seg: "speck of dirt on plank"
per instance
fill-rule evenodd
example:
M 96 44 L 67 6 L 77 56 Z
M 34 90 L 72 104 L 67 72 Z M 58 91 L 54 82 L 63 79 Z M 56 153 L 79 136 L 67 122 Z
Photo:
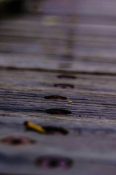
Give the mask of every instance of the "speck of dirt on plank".
M 48 100 L 67 100 L 67 97 L 62 96 L 58 95 L 51 95 L 43 97 Z
M 52 109 L 48 109 L 44 111 L 49 114 L 62 115 L 66 115 L 71 114 L 71 111 L 66 109 L 58 108 L 50 108 Z

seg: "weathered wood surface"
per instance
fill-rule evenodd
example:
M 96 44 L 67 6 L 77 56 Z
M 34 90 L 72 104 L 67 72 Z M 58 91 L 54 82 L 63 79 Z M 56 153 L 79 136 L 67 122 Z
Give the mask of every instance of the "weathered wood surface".
M 31 146 L 26 145 L 18 146 L 6 145 L 1 142 L 0 147 L 1 157 L 1 164 L 0 168 L 1 172 L 8 173 L 8 172 L 17 174 L 17 168 L 20 168 L 19 174 L 29 173 L 30 174 L 57 174 L 59 170 L 50 170 L 37 167 L 33 164 L 37 157 L 46 155 L 65 156 L 74 161 L 73 167 L 70 169 L 65 171 L 60 169 L 61 174 L 75 174 L 75 172 L 80 174 L 89 174 L 93 175 L 97 172 L 104 174 L 115 174 L 116 154 L 115 144 L 116 130 L 115 115 L 116 111 L 115 106 L 116 101 L 115 82 L 115 76 L 78 74 L 66 74 L 59 72 L 47 72 L 20 70 L 4 70 L 3 68 L 0 72 L 0 124 L 1 128 L 0 135 L 1 140 L 7 136 L 24 137 L 36 140 L 37 143 Z M 30 131 L 26 131 L 23 124 L 25 120 L 30 120 L 41 125 L 63 127 L 70 133 L 66 136 L 60 135 L 40 135 Z M 63 85 L 67 85 L 67 87 L 54 87 L 55 84 Z M 68 87 L 68 84 L 74 85 L 74 88 Z M 52 109 L 53 114 L 50 114 L 49 109 Z M 70 110 L 71 114 L 65 112 Z M 9 160 L 11 162 L 9 168 Z M 67 111 L 62 111 L 63 108 Z
M 98 16 L 85 15 L 79 16 L 80 21 L 78 21 L 78 16 L 71 21 L 65 16 L 62 20 L 56 16 L 43 16 L 41 21 L 39 16 L 27 16 L 5 21 L 0 21 L 0 111 L 0 175 L 10 174 L 17 175 L 33 175 L 56 174 L 67 175 L 71 174 L 88 175 L 116 175 L 116 82 L 116 68 L 115 47 L 116 43 L 115 38 L 115 18 L 112 17 L 102 16 L 102 10 L 98 20 Z M 47 134 L 42 135 L 25 129 L 24 122 L 28 120 L 46 127 L 47 126 L 61 128 L 67 130 L 67 135 L 64 135 L 60 132 L 47 135 Z M 72 25 L 75 21 L 74 32 L 72 35 Z M 41 159 L 37 166 L 37 161 L 38 158 Z M 12 137 L 19 138 L 18 141 L 12 138 Z M 42 165 L 41 161 L 43 157 L 44 161 Z M 70 162 L 67 168 L 66 162 Z M 55 19 L 55 25 L 53 23 Z M 71 36 L 67 38 L 70 34 Z
M 115 22 L 113 17 L 107 18 L 107 20 L 101 16 L 99 20 L 95 17 L 88 16 L 88 18 L 84 16 L 80 17 L 78 22 L 78 17 L 70 20 L 67 16 L 62 19 L 62 17 L 56 16 L 50 15 L 52 16 L 43 16 L 41 19 L 40 16 L 27 17 L 27 16 L 10 21 L 8 20 L 0 22 L 0 67 L 9 67 L 26 68 L 48 70 L 69 70 L 74 72 L 78 72 L 103 73 L 107 73 L 116 74 L 116 61 L 115 57 L 116 53 L 115 48 L 116 44 L 115 35 Z M 102 22 L 94 24 L 97 20 Z M 62 66 L 62 64 L 66 64 L 66 66 Z

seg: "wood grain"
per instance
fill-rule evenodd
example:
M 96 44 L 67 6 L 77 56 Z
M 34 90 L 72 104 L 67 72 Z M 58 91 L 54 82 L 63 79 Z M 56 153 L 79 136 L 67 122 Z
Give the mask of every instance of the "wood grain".
M 115 26 L 113 16 L 112 18 L 108 18 L 108 22 L 106 23 L 105 17 L 98 18 L 104 23 L 94 23 L 96 22 L 92 19 L 99 20 L 95 17 L 92 18 L 91 16 L 86 17 L 80 16 L 80 21 L 76 20 L 77 19 L 73 20 L 75 26 L 71 27 L 72 23 L 68 21 L 66 17 L 62 18 L 57 16 L 49 16 L 43 16 L 41 19 L 40 16 L 32 16 L 34 17 L 27 16 L 20 18 L 10 20 L 2 21 L 0 23 L 0 47 L 0 66 L 3 67 L 29 68 L 33 69 L 52 70 L 61 70 L 77 72 L 100 73 L 105 73 L 116 74 L 116 63 L 115 54 L 116 56 L 115 47 L 116 43 L 115 38 Z M 55 19 L 56 20 L 55 24 L 49 24 L 48 21 Z M 62 65 L 64 64 L 68 64 L 64 68 Z M 86 20 L 90 22 L 87 25 Z M 67 24 L 63 22 L 67 20 Z M 69 62 L 70 66 L 68 66 Z
M 0 174 L 34 175 L 55 174 L 67 175 L 71 174 L 88 175 L 115 175 L 116 169 L 116 95 L 116 70 L 115 47 L 116 43 L 115 38 L 115 18 L 111 17 L 99 16 L 83 15 L 78 19 L 78 16 L 71 21 L 65 16 L 61 21 L 61 13 L 59 18 L 53 14 L 49 15 L 47 14 L 41 18 L 38 15 L 18 17 L 11 20 L 0 20 L 0 111 Z M 30 121 L 41 126 L 63 128 L 67 131 L 68 135 L 63 135 L 59 132 L 51 134 L 40 134 L 26 129 L 24 125 L 24 121 Z M 72 161 L 71 167 L 64 168 L 64 159 Z M 44 161 L 44 165 L 36 164 L 38 158 Z M 56 20 L 54 25 L 48 24 L 52 18 Z M 74 29 L 72 35 L 72 25 L 75 21 Z M 31 144 L 30 140 L 34 140 L 34 144 Z M 60 158 L 61 162 L 56 162 Z
M 20 168 L 20 174 L 24 174 L 29 173 L 38 174 L 38 172 L 44 174 L 51 174 L 51 170 L 44 170 L 36 167 L 34 163 L 37 157 L 47 155 L 61 156 L 62 155 L 70 158 L 74 161 L 74 165 L 68 172 L 68 174 L 74 173 L 78 169 L 79 174 L 87 172 L 91 174 L 96 171 L 109 174 L 115 174 L 115 132 L 116 134 L 115 125 L 115 87 L 113 92 L 110 92 L 111 85 L 107 83 L 106 92 L 100 88 L 104 81 L 113 83 L 115 80 L 115 76 L 110 78 L 110 76 L 104 76 L 76 74 L 77 78 L 76 80 L 58 79 L 59 73 L 30 71 L 10 70 L 2 70 L 1 74 L 0 103 L 1 139 L 10 136 L 22 137 L 23 136 L 35 139 L 37 143 L 35 145 L 16 147 L 0 144 L 1 156 L 1 166 L 0 170 L 4 172 L 17 173 L 17 168 Z M 44 136 L 31 132 L 26 132 L 23 124 L 25 120 L 30 120 L 36 123 L 46 125 L 58 126 L 66 128 L 70 134 L 66 136 Z M 80 80 L 80 86 L 84 83 L 85 90 L 81 88 L 71 89 L 65 89 L 53 87 L 53 83 L 67 83 L 78 84 L 77 80 Z M 72 115 L 52 115 L 46 113 L 46 109 L 66 109 L 71 111 Z M 67 98 L 67 100 L 48 100 L 44 98 L 47 96 L 60 95 Z M 100 90 L 100 93 L 97 88 L 92 91 L 88 87 L 92 86 L 91 83 L 92 80 L 96 82 Z M 66 172 L 62 170 L 61 174 L 65 174 Z M 12 161 L 9 168 L 9 161 Z M 49 84 L 49 80 L 51 80 L 51 85 Z M 62 138 L 64 142 L 60 142 Z M 58 173 L 56 169 L 54 173 Z

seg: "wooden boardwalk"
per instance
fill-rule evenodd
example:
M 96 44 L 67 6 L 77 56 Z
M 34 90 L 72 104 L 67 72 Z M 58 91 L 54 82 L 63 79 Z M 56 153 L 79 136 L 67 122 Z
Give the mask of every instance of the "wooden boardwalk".
M 69 22 L 65 23 L 60 23 L 50 24 L 46 26 L 44 22 L 53 23 L 53 19 L 57 21 L 59 19 L 52 15 L 47 18 L 45 17 L 43 21 L 39 20 L 40 16 L 26 16 L 13 19 L 0 21 L 0 129 L 0 175 L 51 175 L 56 174 L 67 175 L 115 175 L 116 173 L 116 68 L 115 47 L 116 43 L 115 36 L 115 22 L 114 18 L 107 20 L 100 18 L 101 22 L 96 28 L 96 34 L 94 30 L 95 28 L 95 17 L 88 17 L 90 24 L 85 23 L 87 17 L 82 16 L 79 24 L 75 23 L 73 34 Z M 24 121 L 30 121 L 41 126 L 49 128 L 45 134 L 41 134 L 25 129 Z M 102 21 L 106 25 L 104 30 Z M 65 135 L 62 130 L 65 130 L 67 134 Z

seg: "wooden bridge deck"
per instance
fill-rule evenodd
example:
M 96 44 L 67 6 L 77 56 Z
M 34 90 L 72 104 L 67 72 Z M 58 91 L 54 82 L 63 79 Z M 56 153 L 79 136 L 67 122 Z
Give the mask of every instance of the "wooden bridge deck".
M 90 25 L 84 24 L 84 16 L 81 22 L 75 28 L 75 37 L 70 39 L 69 47 L 72 39 L 74 40 L 73 47 L 69 52 L 65 46 L 67 41 L 67 37 L 64 24 L 54 27 L 54 32 L 46 33 L 51 28 L 46 29 L 41 22 L 38 22 L 38 17 L 33 16 L 31 17 L 26 16 L 10 20 L 0 21 L 0 129 L 0 171 L 1 175 L 43 175 L 47 174 L 76 175 L 116 175 L 116 69 L 115 46 L 115 32 L 113 32 L 115 25 L 113 20 L 111 26 L 106 28 L 106 37 L 104 32 L 101 33 L 103 25 L 99 25 L 97 29 L 99 36 L 97 39 L 95 33 L 92 34 L 94 23 L 92 19 Z M 53 130 L 51 134 L 41 134 L 31 131 L 25 130 L 24 121 L 30 121 L 45 127 L 48 126 Z M 67 135 L 63 135 L 61 128 L 67 131 Z M 76 32 L 80 32 L 77 37 Z

